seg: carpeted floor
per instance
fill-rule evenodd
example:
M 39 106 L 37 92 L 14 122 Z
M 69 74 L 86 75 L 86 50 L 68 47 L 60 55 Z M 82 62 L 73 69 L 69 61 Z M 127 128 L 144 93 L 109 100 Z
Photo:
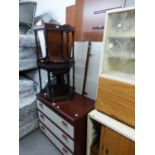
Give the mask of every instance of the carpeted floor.
M 53 145 L 52 144 L 41 132 L 38 128 L 37 130 L 36 130 L 27 136 L 21 139 L 19 143 L 19 155 L 62 155 L 57 148 Z

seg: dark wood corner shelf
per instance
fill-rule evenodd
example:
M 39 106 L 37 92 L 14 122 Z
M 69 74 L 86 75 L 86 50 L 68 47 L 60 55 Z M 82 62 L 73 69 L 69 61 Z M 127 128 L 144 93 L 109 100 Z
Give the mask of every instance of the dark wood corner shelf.
M 70 99 L 74 93 L 74 88 L 70 86 L 66 85 L 58 85 L 54 84 L 50 86 L 49 85 L 44 88 L 40 93 L 41 96 L 47 99 L 51 102 L 56 102 Z M 48 92 L 50 91 L 51 93 Z
M 74 59 L 71 59 L 64 61 L 57 63 L 59 62 L 54 63 L 56 62 L 49 61 L 45 62 L 47 61 L 44 62 L 38 61 L 38 67 L 43 69 L 50 70 L 58 70 L 62 69 L 62 70 L 66 69 L 70 69 L 72 66 L 73 68 L 73 66 L 75 63 Z

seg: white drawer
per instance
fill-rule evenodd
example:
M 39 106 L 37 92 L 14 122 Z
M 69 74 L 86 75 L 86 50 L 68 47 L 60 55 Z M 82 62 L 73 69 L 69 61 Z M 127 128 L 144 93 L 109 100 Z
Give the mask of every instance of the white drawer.
M 37 105 L 38 109 L 42 112 L 47 116 L 55 123 L 64 131 L 70 136 L 73 138 L 74 138 L 74 127 L 65 120 L 62 118 L 57 114 L 50 109 L 42 103 L 39 101 L 37 101 Z
M 58 149 L 65 155 L 74 155 L 64 146 L 62 146 L 64 145 L 60 143 L 57 138 L 56 138 L 50 133 L 48 129 L 46 129 L 46 126 L 45 128 L 43 124 L 39 122 L 40 128 L 43 132 L 53 143 L 54 144 L 55 144 Z
M 72 139 L 70 138 L 65 134 L 51 122 L 50 123 L 49 119 L 46 118 L 42 113 L 38 112 L 39 118 L 54 134 L 69 148 L 73 153 L 74 151 L 74 143 Z

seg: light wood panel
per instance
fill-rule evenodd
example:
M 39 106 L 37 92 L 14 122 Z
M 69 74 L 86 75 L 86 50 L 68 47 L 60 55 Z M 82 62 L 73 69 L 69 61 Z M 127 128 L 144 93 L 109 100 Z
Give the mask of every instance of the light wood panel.
M 79 41 L 83 40 L 82 32 L 83 26 L 83 18 L 84 4 L 84 0 L 76 0 L 75 11 L 75 41 Z
M 100 77 L 99 80 L 98 92 L 97 96 L 96 105 L 96 109 L 107 114 L 108 115 L 121 121 L 133 127 L 135 126 L 135 86 L 130 84 L 125 83 L 118 81 L 113 80 L 105 78 L 106 77 Z
M 102 126 L 101 129 L 100 143 L 99 150 L 99 155 L 134 155 L 135 153 L 135 143 L 121 135 L 114 131 L 106 127 Z

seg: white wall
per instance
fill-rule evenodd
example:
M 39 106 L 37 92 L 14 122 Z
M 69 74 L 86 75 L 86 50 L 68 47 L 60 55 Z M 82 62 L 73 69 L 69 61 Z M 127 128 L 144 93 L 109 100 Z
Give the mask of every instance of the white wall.
M 66 11 L 66 6 L 72 5 L 75 4 L 75 0 L 34 0 L 38 3 L 37 4 L 36 16 L 42 14 L 46 12 L 50 12 L 50 13 L 54 19 L 56 19 L 60 24 L 64 24 L 65 23 Z
M 125 7 L 135 6 L 135 0 L 126 0 L 126 4 Z
M 99 70 L 100 64 L 101 52 L 103 52 L 103 43 L 101 42 L 92 42 L 92 45 L 90 53 L 92 54 L 92 55 L 89 60 L 88 70 L 86 84 L 85 90 L 87 93 L 87 97 L 92 99 L 94 100 L 96 99 L 98 84 Z M 75 42 L 75 91 L 80 94 L 82 94 L 83 84 L 84 80 L 84 76 L 86 60 L 88 47 L 88 42 Z M 71 77 L 72 77 L 72 70 L 71 72 Z M 73 80 L 72 79 L 72 78 L 69 79 Z

